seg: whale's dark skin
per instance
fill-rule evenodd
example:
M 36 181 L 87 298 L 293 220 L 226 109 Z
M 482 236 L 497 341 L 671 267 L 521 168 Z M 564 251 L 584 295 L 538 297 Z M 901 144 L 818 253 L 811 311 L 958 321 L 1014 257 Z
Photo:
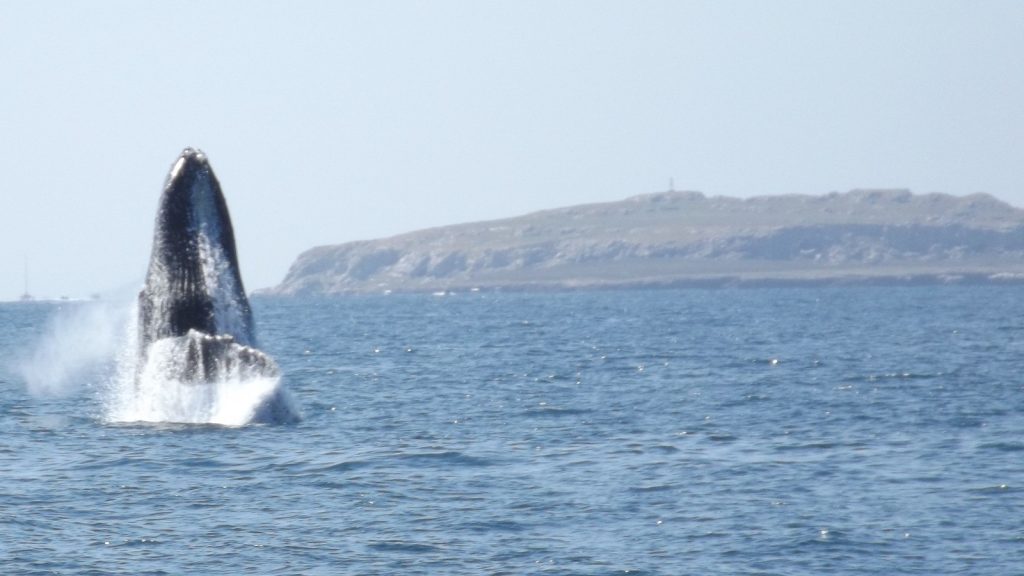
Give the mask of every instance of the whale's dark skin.
M 191 329 L 211 336 L 228 335 L 241 345 L 254 346 L 252 314 L 239 271 L 237 253 L 230 215 L 219 183 L 204 153 L 187 147 L 180 155 L 165 183 L 156 218 L 151 258 L 145 286 L 140 294 L 139 341 L 142 348 L 161 338 L 185 336 Z M 218 250 L 221 264 L 216 271 L 217 293 L 210 285 L 210 262 L 204 262 L 203 246 Z M 230 299 L 230 305 L 218 311 L 217 298 Z M 218 318 L 218 313 L 232 315 L 231 319 Z
M 171 360 L 163 365 L 164 374 L 186 382 L 211 382 L 230 376 L 277 376 L 277 367 L 270 358 L 256 348 L 251 309 L 240 274 L 232 224 L 220 185 L 202 151 L 187 148 L 180 155 L 169 173 L 158 207 L 151 257 L 145 285 L 139 296 L 139 370 L 145 369 L 153 343 L 172 347 Z
M 220 185 L 202 151 L 187 148 L 180 155 L 169 173 L 158 205 L 151 257 L 145 284 L 139 296 L 138 317 L 139 343 L 136 382 L 148 376 L 197 386 L 228 381 L 248 381 L 254 378 L 280 378 L 276 362 L 256 347 L 251 306 L 246 295 L 240 273 L 232 223 Z M 254 407 L 251 422 L 278 423 L 298 421 L 299 416 L 287 393 L 281 387 L 277 387 Z

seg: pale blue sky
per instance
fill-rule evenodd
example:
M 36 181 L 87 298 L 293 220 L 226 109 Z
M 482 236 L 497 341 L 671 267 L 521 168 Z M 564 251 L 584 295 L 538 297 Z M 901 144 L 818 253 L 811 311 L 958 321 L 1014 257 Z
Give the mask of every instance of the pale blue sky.
M 379 237 L 431 226 L 509 216 L 576 203 L 610 201 L 675 186 L 714 195 L 817 194 L 860 187 L 899 187 L 963 195 L 981 190 L 1024 207 L 1024 1 L 634 1 L 148 2 L 0 2 L 0 163 L 3 224 L 0 233 L 0 299 L 12 299 L 22 292 L 22 262 L 29 259 L 31 291 L 40 296 L 79 296 L 140 282 L 147 266 L 156 204 L 166 172 L 183 146 L 205 149 L 225 189 L 236 231 L 244 279 L 249 290 L 276 284 L 299 252 L 316 245 Z

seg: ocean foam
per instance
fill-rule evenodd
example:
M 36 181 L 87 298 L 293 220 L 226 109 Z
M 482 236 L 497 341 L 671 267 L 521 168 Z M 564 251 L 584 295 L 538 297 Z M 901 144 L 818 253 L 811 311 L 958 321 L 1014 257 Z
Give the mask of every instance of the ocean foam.
M 272 362 L 264 370 L 254 370 L 250 363 L 241 361 L 238 356 L 260 352 L 233 344 L 215 372 L 199 381 L 182 372 L 182 358 L 189 339 L 205 337 L 196 333 L 184 337 L 163 339 L 150 344 L 143 365 L 139 366 L 137 316 L 134 312 L 125 328 L 125 336 L 117 360 L 117 369 L 111 378 L 103 399 L 105 420 L 109 422 L 158 422 L 241 426 L 257 421 L 286 421 L 298 419 L 294 403 L 282 384 L 281 376 Z

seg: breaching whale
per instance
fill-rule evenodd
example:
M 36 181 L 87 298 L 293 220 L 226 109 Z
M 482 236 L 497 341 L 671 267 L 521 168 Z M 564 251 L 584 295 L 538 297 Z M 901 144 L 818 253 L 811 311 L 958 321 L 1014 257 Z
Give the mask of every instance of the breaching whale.
M 240 274 L 232 224 L 220 185 L 204 152 L 186 147 L 173 165 L 165 183 L 157 212 L 151 257 L 144 287 L 139 295 L 137 380 L 145 372 L 158 371 L 161 378 L 198 386 L 211 384 L 229 379 L 279 378 L 279 371 L 275 362 L 257 347 L 251 309 Z M 282 389 L 276 390 L 254 409 L 252 421 L 288 421 L 297 418 Z

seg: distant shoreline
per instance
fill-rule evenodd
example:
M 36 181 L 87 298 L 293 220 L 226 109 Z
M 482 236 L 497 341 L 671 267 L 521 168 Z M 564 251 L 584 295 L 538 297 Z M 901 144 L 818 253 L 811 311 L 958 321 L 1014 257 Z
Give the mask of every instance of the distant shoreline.
M 519 283 L 515 284 L 482 286 L 454 285 L 444 288 L 403 289 L 355 290 L 320 293 L 276 294 L 270 288 L 253 291 L 252 297 L 298 299 L 344 297 L 393 294 L 420 295 L 443 295 L 473 293 L 566 293 L 596 291 L 641 290 L 655 291 L 681 289 L 707 290 L 728 289 L 800 288 L 857 287 L 881 288 L 896 287 L 945 286 L 1007 286 L 1024 285 L 1024 274 L 984 273 L 943 274 L 927 273 L 879 275 L 855 275 L 820 277 L 762 277 L 722 276 L 653 281 L 598 282 L 582 284 Z
M 905 190 L 857 190 L 820 196 L 781 196 L 748 198 L 708 197 L 696 192 L 672 192 L 637 196 L 617 202 L 574 206 L 511 218 L 426 229 L 387 238 L 316 247 L 301 253 L 282 282 L 259 293 L 299 297 L 310 294 L 379 293 L 428 293 L 471 290 L 546 291 L 690 287 L 854 285 L 896 285 L 1024 282 L 1024 211 L 983 194 L 960 197 L 938 194 L 915 195 Z

